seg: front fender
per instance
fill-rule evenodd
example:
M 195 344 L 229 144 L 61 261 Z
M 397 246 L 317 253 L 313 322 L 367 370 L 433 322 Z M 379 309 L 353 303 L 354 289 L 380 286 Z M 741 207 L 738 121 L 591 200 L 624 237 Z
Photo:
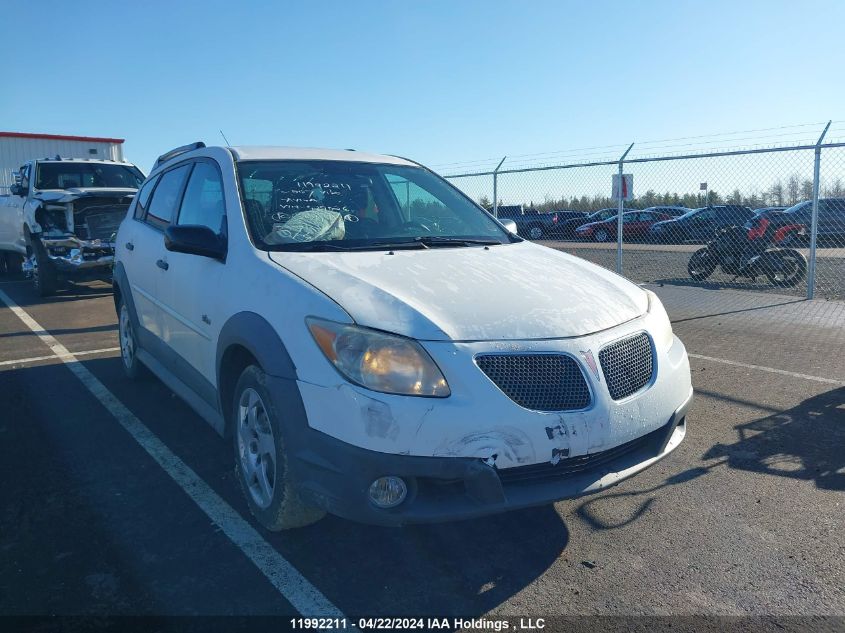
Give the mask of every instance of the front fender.
M 218 382 L 220 384 L 221 365 L 227 349 L 235 345 L 243 347 L 258 361 L 265 373 L 277 377 L 296 380 L 296 368 L 283 342 L 273 327 L 261 316 L 253 312 L 240 312 L 229 318 L 221 329 L 217 344 L 216 359 Z

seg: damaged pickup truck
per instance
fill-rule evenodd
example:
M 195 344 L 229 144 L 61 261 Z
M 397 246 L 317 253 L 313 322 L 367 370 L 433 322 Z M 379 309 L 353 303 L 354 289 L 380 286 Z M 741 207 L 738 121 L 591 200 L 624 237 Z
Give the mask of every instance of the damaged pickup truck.
M 10 195 L 0 199 L 0 250 L 23 255 L 23 271 L 32 279 L 39 294 L 44 297 L 53 294 L 61 281 L 69 279 L 110 279 L 114 253 L 114 235 L 144 177 L 138 168 L 128 163 L 103 160 L 67 159 L 57 158 L 28 161 L 15 175 L 16 183 L 10 187 Z

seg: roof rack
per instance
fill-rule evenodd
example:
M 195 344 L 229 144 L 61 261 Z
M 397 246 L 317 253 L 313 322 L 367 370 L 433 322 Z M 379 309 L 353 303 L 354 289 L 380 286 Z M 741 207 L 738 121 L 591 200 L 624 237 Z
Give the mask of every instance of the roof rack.
M 204 142 L 199 141 L 178 147 L 158 157 L 155 167 L 176 157 L 177 156 L 190 151 L 205 148 L 206 146 Z

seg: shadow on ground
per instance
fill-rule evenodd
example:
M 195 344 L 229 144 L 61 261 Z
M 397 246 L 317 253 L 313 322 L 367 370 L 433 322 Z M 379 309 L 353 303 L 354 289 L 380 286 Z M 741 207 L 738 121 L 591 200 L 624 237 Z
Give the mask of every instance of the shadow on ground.
M 819 489 L 845 491 L 845 398 L 845 387 L 840 387 L 805 400 L 792 409 L 774 413 L 754 421 L 737 426 L 738 440 L 732 444 L 715 444 L 702 458 L 707 459 L 726 458 L 727 465 L 732 468 L 797 479 L 813 481 Z M 707 396 L 725 399 L 722 394 L 699 391 Z

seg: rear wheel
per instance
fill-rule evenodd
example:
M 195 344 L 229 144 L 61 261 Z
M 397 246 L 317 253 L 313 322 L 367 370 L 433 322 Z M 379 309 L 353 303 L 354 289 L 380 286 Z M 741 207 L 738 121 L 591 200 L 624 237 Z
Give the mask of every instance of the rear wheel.
M 766 276 L 773 285 L 784 287 L 792 287 L 799 283 L 805 277 L 806 271 L 806 261 L 800 253 L 794 252 L 784 252 L 779 255 L 777 266 L 777 270 L 770 270 L 766 272 Z
M 714 271 L 718 263 L 717 259 L 707 246 L 695 252 L 691 257 L 688 263 L 688 271 L 690 278 L 696 281 L 701 281 L 708 278 Z
M 124 300 L 120 298 L 118 307 L 119 333 L 119 339 L 122 363 L 125 373 L 130 380 L 137 380 L 146 377 L 146 369 L 139 361 L 137 355 L 138 348 L 136 335 L 131 320 L 129 310 Z
M 43 245 L 38 239 L 33 239 L 32 244 L 34 259 L 32 270 L 32 277 L 34 284 L 36 290 L 40 296 L 45 297 L 55 294 L 58 283 L 57 274 L 52 262 L 51 262 Z
M 275 407 L 266 385 L 265 373 L 258 367 L 250 364 L 242 373 L 235 388 L 233 401 L 234 445 L 236 472 L 251 512 L 267 530 L 276 531 L 306 526 L 317 521 L 324 516 L 325 512 L 302 501 L 292 481 L 289 470 L 288 456 L 282 417 Z

